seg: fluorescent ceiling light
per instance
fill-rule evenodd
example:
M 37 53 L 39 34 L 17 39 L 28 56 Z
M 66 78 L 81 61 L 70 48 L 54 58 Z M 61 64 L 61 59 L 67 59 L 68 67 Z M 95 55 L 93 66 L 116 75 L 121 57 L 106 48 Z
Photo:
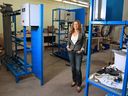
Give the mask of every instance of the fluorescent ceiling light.
M 88 9 L 89 5 L 81 4 L 73 2 L 63 0 L 62 2 L 75 5 L 83 7 L 87 7 Z
M 76 2 L 78 0 L 70 0 Z
M 61 2 L 63 0 L 54 0 L 57 1 Z
M 77 2 L 82 4 L 89 5 L 89 3 L 81 1 L 77 1 Z
M 77 0 L 69 0 L 71 1 L 65 0 L 54 0 L 56 1 L 66 3 L 75 5 L 83 7 L 87 7 L 88 8 L 89 7 L 89 3 Z

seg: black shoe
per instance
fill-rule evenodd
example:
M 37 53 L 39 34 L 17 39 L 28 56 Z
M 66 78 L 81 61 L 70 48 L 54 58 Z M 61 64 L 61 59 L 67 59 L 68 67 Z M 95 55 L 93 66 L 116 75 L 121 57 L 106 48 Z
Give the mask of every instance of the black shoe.
M 82 90 L 82 87 L 81 86 L 77 86 L 77 91 L 79 94 Z
M 77 84 L 75 82 L 72 82 L 71 87 L 73 87 Z

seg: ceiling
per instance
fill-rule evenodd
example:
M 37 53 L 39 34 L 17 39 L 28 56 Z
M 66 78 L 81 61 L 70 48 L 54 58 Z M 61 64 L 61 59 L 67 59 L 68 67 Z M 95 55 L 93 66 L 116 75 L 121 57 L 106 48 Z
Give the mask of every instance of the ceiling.
M 69 1 L 78 1 L 89 2 L 91 0 L 66 0 Z
M 89 1 L 91 0 L 55 0 L 53 1 L 57 1 L 65 3 L 71 4 L 79 6 L 86 7 L 88 8 L 89 6 Z M 85 2 L 85 3 L 84 4 L 84 2 Z
M 91 0 L 66 0 L 69 1 L 78 1 L 89 2 Z M 56 0 L 52 0 L 54 1 Z
M 78 1 L 89 2 L 91 0 L 75 0 Z

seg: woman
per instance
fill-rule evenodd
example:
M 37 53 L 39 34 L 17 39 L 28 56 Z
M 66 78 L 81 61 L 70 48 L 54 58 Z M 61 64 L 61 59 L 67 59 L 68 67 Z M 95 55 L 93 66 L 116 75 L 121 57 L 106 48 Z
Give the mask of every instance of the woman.
M 71 30 L 69 34 L 68 39 L 67 48 L 69 55 L 70 64 L 72 68 L 72 77 L 73 81 L 71 85 L 73 88 L 76 84 L 77 86 L 77 91 L 80 92 L 82 88 L 81 89 L 82 79 L 82 74 L 81 70 L 82 56 L 83 55 L 82 52 L 83 52 L 85 47 L 84 48 L 85 44 L 85 36 L 83 32 L 82 34 L 82 30 L 81 25 L 79 21 L 74 21 L 71 27 Z

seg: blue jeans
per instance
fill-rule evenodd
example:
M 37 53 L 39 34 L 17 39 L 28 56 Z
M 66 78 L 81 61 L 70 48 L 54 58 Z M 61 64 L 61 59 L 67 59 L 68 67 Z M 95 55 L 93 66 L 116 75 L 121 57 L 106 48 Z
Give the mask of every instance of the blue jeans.
M 72 68 L 72 77 L 73 81 L 78 85 L 76 86 L 81 86 L 82 82 L 82 74 L 81 70 L 82 56 L 83 56 L 82 53 L 79 54 L 74 51 L 69 51 L 69 56 L 70 64 Z

